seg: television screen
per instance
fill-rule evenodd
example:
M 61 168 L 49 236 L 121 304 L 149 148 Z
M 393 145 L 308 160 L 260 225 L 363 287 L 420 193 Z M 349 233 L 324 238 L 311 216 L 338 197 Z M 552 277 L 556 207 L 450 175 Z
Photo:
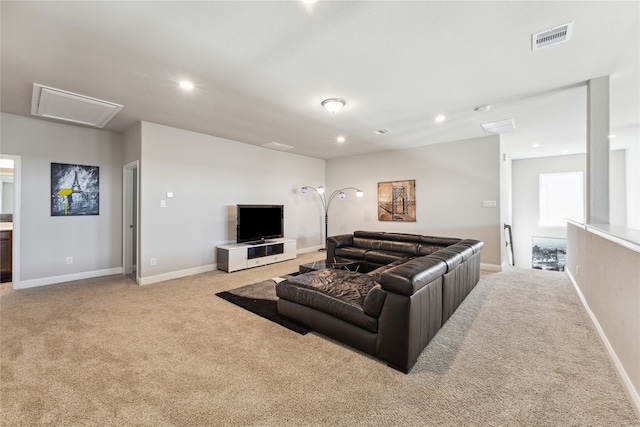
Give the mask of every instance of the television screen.
M 259 242 L 269 238 L 277 238 L 284 237 L 284 205 L 237 205 L 236 223 L 237 227 L 237 243 L 250 242 Z

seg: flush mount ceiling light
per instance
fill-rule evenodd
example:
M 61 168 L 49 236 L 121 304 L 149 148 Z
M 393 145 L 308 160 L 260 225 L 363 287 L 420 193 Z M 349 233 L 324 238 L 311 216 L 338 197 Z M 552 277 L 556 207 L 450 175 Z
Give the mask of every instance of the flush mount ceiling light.
M 345 105 L 347 103 L 343 100 L 338 98 L 328 98 L 330 99 L 325 99 L 321 104 L 328 112 L 332 113 L 336 113 L 340 111 Z
M 434 120 L 437 123 L 441 123 L 445 121 L 446 118 L 447 117 L 441 114 L 441 115 L 436 116 Z
M 344 143 L 345 141 L 345 137 L 343 136 L 338 136 L 336 139 L 338 143 Z

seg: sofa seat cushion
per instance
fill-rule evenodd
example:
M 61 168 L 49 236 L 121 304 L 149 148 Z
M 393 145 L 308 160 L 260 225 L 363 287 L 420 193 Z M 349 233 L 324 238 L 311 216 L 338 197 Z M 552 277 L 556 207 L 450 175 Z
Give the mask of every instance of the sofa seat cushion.
M 377 332 L 377 318 L 365 314 L 364 305 L 368 293 L 377 283 L 371 276 L 361 273 L 331 269 L 324 269 L 292 277 L 276 285 L 276 293 L 278 297 L 306 306 L 311 307 L 336 317 L 372 332 Z M 369 305 L 376 301 L 368 301 Z M 377 312 L 374 309 L 368 312 Z
M 371 250 L 366 253 L 365 257 L 366 261 L 376 264 L 388 264 L 392 263 L 396 261 L 400 261 L 412 257 L 405 253 L 392 251 L 380 250 Z
M 335 256 L 345 258 L 356 260 L 365 260 L 365 255 L 369 249 L 367 249 L 351 246 L 347 246 L 345 247 L 339 247 L 335 249 Z
M 400 260 L 399 260 L 392 262 L 393 263 L 383 265 L 377 268 L 366 273 L 367 274 L 371 276 L 375 279 L 375 281 L 379 282 L 380 276 L 381 274 L 389 269 L 401 264 L 407 261 L 412 258 L 408 258 Z

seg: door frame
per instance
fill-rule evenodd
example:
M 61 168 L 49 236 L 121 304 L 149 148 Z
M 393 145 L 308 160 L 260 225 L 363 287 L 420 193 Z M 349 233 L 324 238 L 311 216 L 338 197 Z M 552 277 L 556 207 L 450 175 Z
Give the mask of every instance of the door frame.
M 17 155 L 4 154 L 0 154 L 0 158 L 14 160 L 13 185 L 13 221 L 12 244 L 12 289 L 20 289 L 20 270 L 21 236 L 21 156 Z
M 139 243 L 140 199 L 139 160 L 123 165 L 123 204 L 122 236 L 123 248 L 122 252 L 123 256 L 123 274 L 133 274 L 133 242 L 135 241 L 136 260 L 139 265 L 140 250 Z M 133 222 L 134 215 L 133 196 L 133 185 L 134 181 L 136 185 L 135 192 L 135 225 Z M 139 268 L 135 268 L 135 282 L 139 285 Z M 132 230 L 131 225 L 134 225 L 135 234 Z

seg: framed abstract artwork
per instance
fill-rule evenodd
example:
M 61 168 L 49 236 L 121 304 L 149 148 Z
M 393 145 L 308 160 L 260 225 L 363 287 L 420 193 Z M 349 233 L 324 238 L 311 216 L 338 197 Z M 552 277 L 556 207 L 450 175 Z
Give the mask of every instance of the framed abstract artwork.
M 51 216 L 68 216 L 91 215 L 99 215 L 99 167 L 93 166 L 74 165 L 57 163 L 51 163 Z
M 415 180 L 406 180 L 402 181 L 378 182 L 378 217 L 379 221 L 403 221 L 407 222 L 416 221 L 416 205 Z

